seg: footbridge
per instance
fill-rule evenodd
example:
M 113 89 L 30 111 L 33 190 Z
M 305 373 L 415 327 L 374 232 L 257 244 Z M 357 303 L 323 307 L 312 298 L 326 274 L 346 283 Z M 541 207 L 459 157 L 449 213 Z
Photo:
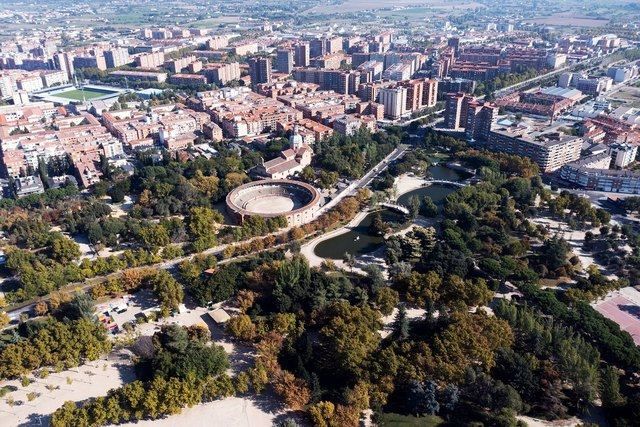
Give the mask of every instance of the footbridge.
M 409 215 L 409 209 L 406 207 L 401 205 L 385 202 L 379 202 L 378 205 L 401 213 L 405 215 Z
M 451 185 L 461 187 L 467 186 L 469 184 L 463 181 L 451 181 L 445 180 L 431 179 L 427 178 L 427 182 L 434 184 L 440 184 Z

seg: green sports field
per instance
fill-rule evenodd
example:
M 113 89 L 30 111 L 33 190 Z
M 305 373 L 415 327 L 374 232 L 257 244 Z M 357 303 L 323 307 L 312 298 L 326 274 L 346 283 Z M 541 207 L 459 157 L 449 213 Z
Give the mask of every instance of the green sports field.
M 91 88 L 85 88 L 84 91 L 79 89 L 74 89 L 58 93 L 52 94 L 52 96 L 68 99 L 82 101 L 83 99 L 83 91 L 84 93 L 84 99 L 90 100 L 102 97 L 106 95 L 114 94 L 115 92 L 111 91 L 95 89 Z

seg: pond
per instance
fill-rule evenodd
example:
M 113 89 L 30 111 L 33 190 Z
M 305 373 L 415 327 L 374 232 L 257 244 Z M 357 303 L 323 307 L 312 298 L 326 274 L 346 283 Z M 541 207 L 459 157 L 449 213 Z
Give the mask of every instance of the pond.
M 370 234 L 369 229 L 375 213 L 370 213 L 362 219 L 360 223 L 347 232 L 319 243 L 314 250 L 315 254 L 320 257 L 337 260 L 342 260 L 346 252 L 357 256 L 375 251 L 384 241 L 384 237 Z M 380 211 L 382 218 L 385 222 L 401 222 L 404 216 L 386 209 Z
M 466 173 L 461 171 L 457 171 L 448 167 L 442 165 L 436 164 L 437 165 L 430 166 L 427 170 L 427 175 L 432 178 L 437 180 L 456 181 L 461 181 L 465 179 L 470 177 L 470 175 Z
M 398 204 L 408 206 L 411 197 L 416 196 L 421 200 L 425 196 L 429 196 L 435 204 L 439 206 L 442 205 L 446 196 L 452 193 L 458 189 L 456 186 L 444 184 L 432 184 L 425 187 L 422 187 L 408 192 L 402 195 L 398 199 Z
M 342 260 L 346 252 L 356 256 L 373 252 L 383 244 L 384 240 L 382 236 L 373 235 L 368 231 L 375 213 L 370 213 L 355 227 L 345 233 L 319 243 L 314 250 L 316 255 L 323 258 L 338 260 Z M 458 187 L 444 184 L 432 184 L 411 191 L 402 195 L 398 199 L 399 204 L 407 205 L 410 198 L 415 195 L 421 199 L 428 194 L 436 205 L 441 206 L 446 196 L 458 189 Z M 433 165 L 428 170 L 429 176 L 434 179 L 452 181 L 462 181 L 470 176 L 466 174 L 440 165 Z M 402 215 L 388 210 L 381 210 L 383 220 L 387 222 L 402 222 Z

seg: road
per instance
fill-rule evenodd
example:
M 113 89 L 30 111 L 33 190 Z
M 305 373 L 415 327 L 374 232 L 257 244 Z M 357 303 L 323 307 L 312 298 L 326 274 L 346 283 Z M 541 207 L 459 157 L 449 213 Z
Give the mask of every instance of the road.
M 596 61 L 601 60 L 612 54 L 617 53 L 615 52 L 609 54 L 598 57 L 591 58 L 584 61 L 579 62 L 550 72 L 527 80 L 504 88 L 497 90 L 494 94 L 496 98 L 507 94 L 515 90 L 519 90 L 519 89 L 541 80 L 545 79 L 554 75 L 573 70 L 578 67 L 591 64 Z
M 401 144 L 361 178 L 354 181 L 329 202 L 319 209 L 313 217 L 316 218 L 336 206 L 344 197 L 355 194 L 357 190 L 368 186 L 374 178 L 387 169 L 389 164 L 402 157 L 408 148 L 408 145 Z

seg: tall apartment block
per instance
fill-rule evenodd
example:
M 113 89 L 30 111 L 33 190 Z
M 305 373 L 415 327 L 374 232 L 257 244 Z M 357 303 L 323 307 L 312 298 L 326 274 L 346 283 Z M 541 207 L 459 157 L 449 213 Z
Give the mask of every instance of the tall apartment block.
M 426 79 L 423 84 L 422 105 L 425 107 L 433 108 L 436 105 L 438 96 L 439 82 L 434 79 Z
M 324 38 L 317 38 L 319 39 L 314 39 L 310 41 L 309 46 L 310 44 L 310 57 L 313 58 L 325 55 L 327 52 L 326 47 L 326 43 Z
M 446 100 L 444 118 L 444 127 L 450 129 L 454 129 L 454 130 L 462 128 L 465 124 L 468 102 L 474 98 L 463 93 L 453 93 L 447 95 Z
M 69 53 L 57 53 L 53 55 L 53 59 L 54 67 L 59 70 L 66 72 L 68 78 L 70 81 L 74 78 L 73 54 Z
M 293 71 L 294 61 L 294 54 L 292 50 L 288 48 L 283 49 L 277 49 L 277 56 L 276 60 L 277 70 L 282 73 L 289 74 Z
M 239 64 L 236 61 L 231 63 L 221 63 L 207 64 L 202 73 L 206 76 L 208 83 L 212 83 L 218 85 L 224 85 L 230 81 L 239 79 L 241 75 Z
M 343 41 L 342 37 L 330 37 L 332 38 L 327 38 L 325 39 L 326 51 L 327 54 L 335 53 L 341 51 L 343 46 Z
M 98 55 L 92 56 L 77 56 L 73 58 L 73 69 L 92 68 L 96 68 L 100 70 L 106 70 L 107 68 L 106 62 L 104 57 L 102 53 Z
M 114 68 L 122 66 L 128 64 L 130 61 L 129 51 L 125 48 L 113 48 L 115 49 L 108 50 L 104 52 L 104 55 L 107 68 Z
M 249 68 L 249 72 L 251 79 L 251 84 L 254 91 L 258 84 L 265 83 L 271 83 L 271 59 L 266 57 L 260 57 L 258 58 L 251 58 L 248 60 Z
M 293 76 L 296 81 L 318 84 L 322 90 L 332 90 L 340 94 L 356 94 L 360 83 L 361 72 L 355 71 L 329 70 L 311 68 L 299 68 L 294 70 Z
M 308 67 L 310 63 L 310 44 L 306 42 L 299 42 L 294 45 L 294 63 L 295 67 Z
M 524 133 L 520 130 L 512 130 L 508 128 L 500 128 L 490 131 L 488 141 L 483 147 L 491 151 L 502 152 L 529 158 L 538 164 L 542 172 L 552 172 L 571 162 L 578 160 L 580 156 L 583 139 L 575 136 L 568 136 L 558 132 L 550 132 L 546 133 L 538 132 Z
M 163 52 L 155 52 L 139 55 L 135 60 L 137 66 L 143 68 L 155 68 L 159 67 L 163 64 L 165 60 Z
M 474 99 L 467 103 L 467 109 L 465 121 L 465 134 L 468 139 L 473 139 L 477 141 L 486 141 L 489 139 L 494 120 L 498 113 L 498 107 L 488 103 L 481 103 Z
M 393 88 L 382 88 L 379 93 L 380 104 L 384 105 L 384 112 L 385 116 L 391 119 L 398 119 L 407 112 L 406 106 L 407 104 L 407 87 L 398 86 Z
M 406 97 L 406 111 L 414 111 L 418 110 L 422 108 L 423 102 L 423 96 L 424 80 L 410 80 L 401 82 L 397 85 L 406 88 L 407 92 Z

